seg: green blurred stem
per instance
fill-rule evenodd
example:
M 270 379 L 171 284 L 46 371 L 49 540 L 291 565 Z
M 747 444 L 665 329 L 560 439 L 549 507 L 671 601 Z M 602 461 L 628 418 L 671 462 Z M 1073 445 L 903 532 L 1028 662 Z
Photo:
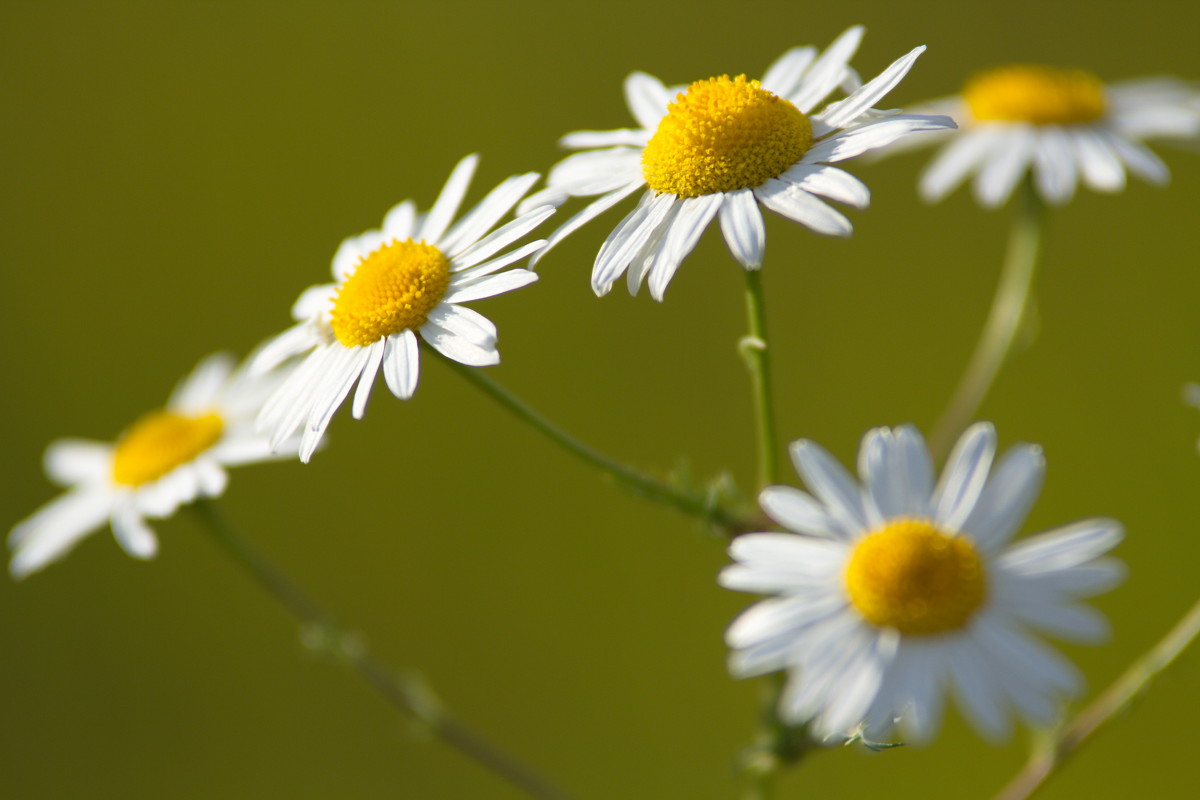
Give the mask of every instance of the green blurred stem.
M 1018 207 L 1009 238 L 1007 252 L 997 290 L 989 315 L 966 370 L 930 438 L 930 450 L 936 462 L 944 459 L 953 443 L 972 420 L 989 391 L 997 375 L 1012 352 L 1022 330 L 1028 322 L 1032 307 L 1033 289 L 1040 256 L 1045 209 L 1031 181 L 1026 179 L 1019 194 Z
M 346 664 L 390 703 L 453 748 L 532 797 L 541 800 L 570 800 L 569 796 L 464 725 L 443 709 L 437 697 L 418 678 L 398 676 L 367 650 L 362 636 L 342 625 L 276 566 L 253 547 L 228 521 L 211 500 L 199 500 L 189 507 L 218 544 L 301 624 L 302 638 L 310 647 Z
M 758 458 L 758 480 L 760 489 L 779 483 L 775 417 L 772 399 L 772 384 L 770 358 L 767 334 L 766 305 L 760 270 L 747 270 L 745 295 L 749 330 L 747 335 L 739 341 L 739 350 L 751 375 L 755 414 L 755 428 Z
M 706 498 L 677 488 L 615 460 L 597 451 L 549 421 L 519 398 L 484 374 L 480 369 L 467 366 L 438 354 L 443 362 L 490 398 L 553 442 L 582 461 L 598 469 L 641 496 L 699 518 L 730 535 L 749 528 L 750 524 Z M 431 347 L 426 351 L 436 353 Z
M 740 340 L 738 348 L 750 374 L 755 418 L 755 433 L 758 468 L 758 489 L 779 483 L 779 463 L 776 446 L 776 427 L 772 393 L 771 365 L 767 331 L 766 302 L 761 270 L 747 270 L 745 297 L 749 332 Z M 806 729 L 792 730 L 779 718 L 778 709 L 786 677 L 783 672 L 765 676 L 759 732 L 743 763 L 743 772 L 747 781 L 744 796 L 745 800 L 769 800 L 773 795 L 777 777 L 783 768 L 797 763 L 803 755 L 807 741 Z
M 1173 663 L 1176 659 L 1200 634 L 1200 600 L 1197 601 L 1161 641 L 1137 660 L 1094 701 L 1034 752 L 1020 773 L 996 796 L 996 800 L 1022 800 L 1032 795 L 1077 750 L 1102 726 L 1129 706 L 1136 697 L 1148 689 L 1153 680 Z

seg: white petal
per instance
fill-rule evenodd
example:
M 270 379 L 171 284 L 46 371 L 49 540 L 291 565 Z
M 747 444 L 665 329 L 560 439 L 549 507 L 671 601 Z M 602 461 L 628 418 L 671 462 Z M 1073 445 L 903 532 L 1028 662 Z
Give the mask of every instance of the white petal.
M 570 149 L 597 148 L 604 148 L 622 146 L 644 147 L 650 137 L 650 132 L 643 129 L 614 129 L 603 131 L 585 130 L 569 133 L 560 139 L 560 146 Z
M 664 241 L 659 249 L 649 276 L 649 290 L 652 297 L 661 302 L 666 288 L 682 260 L 694 249 L 700 237 L 720 208 L 724 198 L 722 194 L 717 193 L 679 200 L 677 214 L 668 227 Z
M 439 246 L 442 252 L 452 257 L 481 238 L 508 213 L 538 180 L 539 175 L 533 172 L 510 177 L 496 187 L 467 214 L 450 228 L 441 239 Z
M 182 413 L 202 413 L 210 410 L 214 401 L 236 366 L 236 360 L 228 353 L 216 353 L 205 358 L 180 382 L 172 393 L 167 405 L 172 410 Z
M 357 419 L 362 419 L 365 413 L 370 395 L 386 349 L 386 340 L 380 340 L 368 346 L 368 356 L 359 378 L 352 405 L 352 418 Z
M 808 114 L 815 105 L 820 102 L 839 86 L 845 75 L 847 64 L 858 48 L 865 29 L 861 26 L 854 26 L 842 33 L 822 54 L 807 72 L 796 91 L 787 98 L 801 111 Z
M 415 238 L 436 246 L 459 207 L 475 171 L 479 158 L 476 153 L 464 158 L 456 165 L 434 205 L 422 222 L 418 235 Z
M 793 166 L 780 175 L 780 179 L 797 185 L 808 192 L 858 208 L 866 208 L 870 201 L 870 191 L 862 181 L 847 172 L 831 166 L 807 164 L 802 163 Z
M 802 163 L 835 162 L 843 161 L 869 151 L 889 146 L 913 133 L 925 131 L 939 131 L 954 127 L 954 122 L 947 116 L 903 115 L 890 115 L 837 133 L 815 144 L 802 158 Z
M 668 106 L 672 99 L 670 92 L 660 80 L 644 72 L 635 71 L 626 78 L 624 85 L 626 101 L 631 112 L 640 125 L 646 130 L 654 130 L 667 111 Z
M 551 234 L 546 243 L 545 247 L 531 258 L 530 267 L 534 268 L 543 256 L 562 239 L 619 202 L 640 188 L 644 186 L 644 182 L 639 174 L 636 181 L 631 182 L 612 192 L 594 201 L 568 220 Z
M 388 211 L 384 218 L 382 226 L 382 232 L 387 239 L 402 241 L 412 238 L 416 224 L 417 216 L 415 203 L 410 200 L 405 200 Z
M 817 49 L 808 45 L 807 47 L 795 47 L 787 51 L 769 67 L 761 80 L 761 84 L 763 88 L 779 96 L 784 97 L 791 95 L 796 89 L 805 72 L 817 55 Z
M 994 428 L 990 423 L 981 422 L 973 425 L 960 437 L 948 459 L 932 501 L 933 518 L 943 529 L 956 531 L 962 529 L 967 518 L 973 509 L 986 484 L 996 449 L 996 437 Z
M 761 267 L 765 250 L 765 230 L 764 223 L 751 189 L 741 189 L 725 194 L 720 210 L 720 223 L 723 236 L 734 258 L 748 270 L 756 270 Z
M 991 156 L 982 166 L 973 183 L 974 196 L 985 209 L 1001 206 L 1008 198 L 1029 167 L 1035 149 L 1035 134 L 1032 126 L 1021 124 L 1005 125 L 1005 134 L 993 149 Z
M 593 268 L 591 285 L 597 296 L 607 293 L 613 281 L 627 269 L 632 259 L 651 237 L 666 218 L 677 198 L 670 194 L 654 195 L 648 191 L 638 206 L 610 234 L 600 249 Z
M 928 202 L 939 202 L 956 188 L 989 157 L 1003 136 L 1003 129 L 994 125 L 971 130 L 966 130 L 956 136 L 936 156 L 920 177 L 919 190 L 923 199 Z
M 461 271 L 484 261 L 500 250 L 524 236 L 556 212 L 554 206 L 544 205 L 536 208 L 528 213 L 509 222 L 453 257 L 454 271 Z
M 840 236 L 849 236 L 852 232 L 852 226 L 845 216 L 811 194 L 795 185 L 773 178 L 767 180 L 764 184 L 754 189 L 755 196 L 767 208 L 799 223 L 820 234 Z
M 524 269 L 513 269 L 497 274 L 489 275 L 480 279 L 463 281 L 457 284 L 453 282 L 441 302 L 457 304 L 490 297 L 518 289 L 537 281 L 538 274 Z
M 499 363 L 500 358 L 494 344 L 478 345 L 453 332 L 428 321 L 419 329 L 422 338 L 447 358 L 466 365 L 476 367 L 491 366 Z
M 1045 125 L 1039 130 L 1034 155 L 1034 177 L 1041 196 L 1049 203 L 1059 205 L 1069 201 L 1074 193 L 1077 179 L 1076 162 L 1074 151 L 1065 132 L 1058 125 Z
M 114 496 L 112 492 L 101 489 L 90 488 L 66 493 L 54 499 L 14 526 L 8 537 L 9 547 L 14 551 L 8 568 L 12 577 L 19 579 L 64 556 L 85 536 L 93 532 L 109 518 L 113 507 Z
M 263 375 L 289 359 L 309 351 L 319 343 L 319 339 L 316 335 L 312 323 L 306 320 L 290 328 L 264 343 L 250 359 L 248 369 L 251 374 Z
M 1115 192 L 1122 190 L 1125 185 L 1125 177 L 1123 165 L 1104 138 L 1092 129 L 1082 126 L 1075 126 L 1068 129 L 1078 157 L 1084 183 L 1096 191 Z
M 1139 142 L 1110 132 L 1104 137 L 1111 148 L 1130 171 L 1147 182 L 1160 186 L 1167 184 L 1169 180 L 1169 170 L 1159 157 Z
M 389 389 L 398 399 L 407 400 L 412 396 L 417 385 L 419 373 L 419 361 L 418 342 L 415 334 L 410 330 L 406 330 L 387 338 L 383 365 L 384 378 Z
M 433 309 L 428 316 L 428 320 L 443 329 L 451 332 L 478 346 L 488 346 L 495 343 L 497 336 L 496 326 L 487 318 L 472 309 L 460 306 L 443 303 Z
M 1115 520 L 1099 518 L 1080 521 L 1022 541 L 1007 549 L 996 561 L 1001 566 L 1026 574 L 1066 569 L 1084 564 L 1105 553 L 1117 544 L 1123 537 L 1123 526 Z
M 956 651 L 949 662 L 954 693 L 961 709 L 980 734 L 993 741 L 1002 741 L 1011 734 L 1011 721 L 1005 709 L 999 682 L 993 673 L 994 665 L 968 638 L 964 637 L 957 644 Z
M 115 538 L 120 545 L 130 556 L 140 559 L 150 559 L 156 555 L 158 547 L 157 539 L 154 533 L 131 504 L 115 508 L 112 518 L 112 527 Z
M 839 521 L 829 516 L 821 505 L 808 494 L 792 487 L 784 486 L 773 486 L 763 489 L 759 496 L 760 506 L 772 519 L 792 531 L 833 539 L 843 539 L 851 535 L 854 531 L 846 531 Z
M 891 91 L 903 78 L 911 68 L 916 59 L 925 51 L 926 46 L 919 46 L 894 62 L 878 76 L 846 98 L 829 106 L 817 116 L 826 124 L 833 128 L 842 128 L 854 121 Z
M 1041 488 L 1045 470 L 1044 458 L 1040 447 L 1026 444 L 1015 446 L 1005 453 L 961 529 L 986 553 L 994 553 L 1008 543 L 1024 521 Z
M 71 486 L 83 482 L 91 482 L 104 479 L 111 472 L 113 445 L 102 442 L 72 438 L 56 440 L 47 447 L 43 459 L 43 467 L 49 479 L 62 486 Z
M 796 468 L 809 488 L 825 505 L 828 513 L 848 531 L 862 531 L 866 526 L 866 518 L 859 488 L 845 468 L 817 443 L 806 440 L 799 440 L 791 445 L 790 452 Z

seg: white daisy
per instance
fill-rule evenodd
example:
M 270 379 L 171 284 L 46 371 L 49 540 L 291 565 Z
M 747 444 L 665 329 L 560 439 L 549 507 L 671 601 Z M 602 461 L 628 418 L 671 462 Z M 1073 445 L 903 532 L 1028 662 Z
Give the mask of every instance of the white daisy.
M 234 369 L 234 359 L 222 353 L 206 358 L 176 387 L 164 409 L 145 414 L 124 432 L 114 444 L 80 439 L 61 439 L 48 446 L 43 463 L 48 477 L 69 490 L 12 528 L 8 541 L 11 550 L 10 573 L 18 579 L 64 556 L 85 536 L 109 522 L 117 542 L 131 556 L 145 560 L 157 554 L 157 538 L 145 520 L 170 516 L 181 506 L 199 498 L 221 496 L 227 483 L 226 467 L 276 459 L 267 437 L 255 433 L 252 423 L 263 401 L 282 376 L 278 373 L 251 376 L 246 369 Z
M 559 202 L 569 196 L 602 195 L 552 234 L 547 248 L 634 192 L 645 189 L 638 206 L 611 232 L 596 257 L 591 287 L 602 296 L 624 272 L 633 294 L 647 277 L 651 295 L 660 301 L 677 268 L 715 217 L 734 257 L 749 271 L 761 267 L 765 248 L 765 230 L 759 204 L 822 234 L 846 236 L 853 230 L 849 221 L 820 197 L 861 209 L 869 205 L 869 190 L 860 180 L 830 165 L 889 144 L 912 132 L 953 127 L 951 119 L 877 111 L 871 107 L 900 82 L 925 47 L 917 47 L 863 87 L 848 64 L 861 40 L 863 28 L 853 26 L 820 55 L 813 46 L 790 49 L 768 69 L 761 81 L 725 75 L 670 89 L 653 76 L 636 71 L 625 80 L 626 102 L 641 128 L 568 133 L 559 143 L 568 148 L 600 148 L 568 157 L 551 169 L 547 188 L 530 199 Z M 850 95 L 814 114 L 813 110 L 841 85 Z
M 495 255 L 526 235 L 555 211 L 550 205 L 536 207 L 492 232 L 492 228 L 525 194 L 540 176 L 533 173 L 507 178 L 461 219 L 451 225 L 479 160 L 475 154 L 458 163 L 430 212 L 417 215 L 413 201 L 405 201 L 388 211 L 381 228 L 344 240 L 333 259 L 334 283 L 314 286 L 302 293 L 291 311 L 298 324 L 266 343 L 253 368 L 267 369 L 291 357 L 309 354 L 264 406 L 259 418 L 260 429 L 270 430 L 272 443 L 282 442 L 303 426 L 299 458 L 307 463 L 334 414 L 357 382 L 352 409 L 353 418 L 362 418 L 376 374 L 381 370 L 388 388 L 399 399 L 409 399 L 417 387 L 419 355 L 417 334 L 442 355 L 469 366 L 490 366 L 499 362 L 494 324 L 480 314 L 459 304 L 504 293 L 535 282 L 537 274 L 525 269 L 501 270 L 531 255 L 546 244 L 541 240 Z
M 959 124 L 960 132 L 948 135 L 949 142 L 920 176 L 920 193 L 929 202 L 940 201 L 974 173 L 973 192 L 980 205 L 991 208 L 1003 204 L 1026 173 L 1031 171 L 1037 191 L 1049 204 L 1063 204 L 1073 197 L 1078 181 L 1099 192 L 1119 192 L 1125 185 L 1127 171 L 1155 185 L 1165 184 L 1170 176 L 1164 163 L 1141 142 L 1153 138 L 1194 138 L 1200 135 L 1200 93 L 1195 86 L 1171 77 L 1148 78 L 1105 86 L 1097 77 L 1085 71 L 1019 63 L 979 73 L 966 84 L 962 94 L 924 104 L 920 110 L 951 115 Z
M 1120 523 L 1106 519 L 1089 519 L 1010 545 L 1040 490 L 1045 467 L 1040 448 L 1026 444 L 1013 447 L 991 472 L 997 441 L 991 424 L 978 423 L 961 437 L 935 489 L 931 460 L 920 434 L 910 426 L 875 429 L 864 437 L 859 457 L 860 486 L 823 448 L 802 439 L 791 447 L 794 464 L 813 494 L 780 485 L 763 490 L 759 500 L 766 513 L 793 533 L 753 533 L 736 538 L 729 549 L 736 562 L 721 573 L 720 584 L 731 589 L 774 595 L 744 612 L 727 631 L 733 674 L 746 677 L 786 668 L 790 675 L 778 712 L 788 723 L 810 723 L 817 738 L 846 736 L 862 723 L 869 738 L 879 741 L 897 717 L 908 739 L 925 741 L 937 731 L 947 688 L 976 729 L 994 739 L 1010 733 L 1010 710 L 1037 724 L 1054 720 L 1058 700 L 1078 692 L 1082 681 L 1074 668 L 1032 634 L 1032 629 L 1074 641 L 1096 641 L 1108 635 L 1106 619 L 1077 600 L 1111 589 L 1123 578 L 1122 564 L 1102 557 L 1124 535 Z

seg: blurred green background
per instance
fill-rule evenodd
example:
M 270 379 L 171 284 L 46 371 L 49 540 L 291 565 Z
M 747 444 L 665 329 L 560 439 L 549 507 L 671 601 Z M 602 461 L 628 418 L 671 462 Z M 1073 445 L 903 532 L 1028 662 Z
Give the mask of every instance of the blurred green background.
M 389 206 L 408 196 L 427 209 L 456 159 L 477 149 L 485 155 L 471 200 L 512 172 L 549 168 L 565 131 L 630 125 L 620 81 L 635 68 L 677 84 L 723 72 L 758 74 L 790 45 L 826 44 L 851 23 L 869 27 L 855 66 L 868 78 L 918 43 L 930 46 L 888 106 L 952 93 L 970 71 L 1017 59 L 1088 67 L 1107 80 L 1161 73 L 1200 78 L 1196 2 L 841 3 L 41 3 L 8 1 L 0 9 L 3 262 L 9 297 L 3 316 L 3 524 L 10 525 L 56 494 L 38 467 L 45 444 L 64 434 L 109 439 L 165 395 L 201 355 L 222 348 L 241 353 L 286 325 L 294 296 L 325 276 L 340 239 L 378 225 Z M 380 389 L 365 421 L 340 413 L 316 459 L 238 471 L 221 505 L 246 533 L 398 667 L 419 667 L 453 710 L 584 799 L 637 797 L 731 798 L 739 792 L 730 763 L 754 730 L 758 686 L 727 677 L 722 630 L 752 599 L 716 587 L 724 549 L 682 517 L 632 498 L 539 439 L 430 358 L 414 401 L 400 404 Z M 185 515 L 160 523 L 161 557 L 148 564 L 126 558 L 106 531 L 22 584 L 0 579 L 0 796 L 18 798 L 515 798 L 521 795 L 436 741 L 424 741 L 351 674 L 305 653 L 288 618 Z M 1200 376 L 1198 232 L 1200 152 L 1159 147 L 1174 176 L 1164 191 L 1135 182 L 1118 197 L 1085 192 L 1053 217 L 1039 299 L 1042 323 L 1036 344 L 1012 363 L 983 409 L 1003 441 L 1044 444 L 1049 476 L 1027 531 L 1102 513 L 1126 522 L 1129 582 L 1097 603 L 1115 624 L 1106 648 L 1066 647 L 1097 691 L 1158 638 L 1196 597 L 1200 413 L 1181 404 L 1181 385 Z M 850 240 L 823 239 L 770 214 L 767 265 L 782 436 L 815 438 L 848 462 L 868 427 L 912 421 L 928 431 L 959 374 L 989 304 L 1010 214 L 981 212 L 964 192 L 931 209 L 915 198 L 923 153 L 848 167 L 874 190 Z M 538 285 L 475 306 L 499 324 L 504 363 L 488 373 L 601 449 L 647 468 L 668 468 L 683 456 L 704 476 L 728 467 L 745 487 L 754 480 L 748 387 L 733 345 L 744 330 L 740 272 L 713 231 L 679 272 L 663 305 L 616 290 L 600 302 L 587 287 L 591 256 L 624 211 L 609 212 L 544 260 Z M 1200 653 L 1194 652 L 1052 781 L 1044 797 L 1193 797 L 1200 789 L 1189 735 L 1200 695 Z M 1024 760 L 1025 734 L 1002 749 L 985 745 L 952 714 L 934 745 L 875 754 L 843 749 L 819 754 L 783 782 L 778 797 L 984 797 L 997 790 Z

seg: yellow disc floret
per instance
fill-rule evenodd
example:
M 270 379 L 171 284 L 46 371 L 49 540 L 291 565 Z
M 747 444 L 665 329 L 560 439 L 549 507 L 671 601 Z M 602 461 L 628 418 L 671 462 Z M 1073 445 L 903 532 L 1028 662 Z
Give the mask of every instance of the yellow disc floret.
M 876 626 L 893 628 L 907 635 L 935 634 L 958 629 L 968 622 L 985 598 L 986 584 L 983 566 L 971 542 L 963 536 L 948 536 L 926 519 L 903 518 L 892 520 L 860 541 L 852 553 L 845 575 L 845 584 L 852 604 L 863 617 Z
M 186 416 L 167 411 L 156 411 L 143 416 L 122 435 L 115 447 L 112 465 L 112 478 L 117 483 L 130 486 L 139 486 L 159 479 L 177 467 L 192 460 L 217 442 L 221 437 L 224 427 L 223 419 L 216 412 L 197 416 Z
M 807 117 L 790 102 L 763 89 L 759 81 L 740 76 L 732 79 L 726 76 L 695 82 L 675 98 L 643 152 L 643 174 L 649 187 L 657 192 L 692 197 L 759 186 L 769 178 L 777 177 L 800 159 L 813 143 L 812 126 Z
M 417 329 L 425 323 L 428 315 L 438 304 L 446 293 L 450 279 L 450 264 L 437 247 L 409 239 L 403 242 L 393 241 L 380 247 L 365 258 L 350 277 L 339 287 L 331 315 L 331 326 L 338 341 L 346 347 L 364 346 L 407 329 Z
M 1067 125 L 1091 122 L 1105 115 L 1107 103 L 1103 85 L 1097 77 L 1083 70 L 1067 69 L 1038 65 L 1019 64 L 1000 67 L 978 74 L 967 83 L 963 95 L 972 115 L 979 120 L 1022 121 L 1040 125 L 1051 124 Z

